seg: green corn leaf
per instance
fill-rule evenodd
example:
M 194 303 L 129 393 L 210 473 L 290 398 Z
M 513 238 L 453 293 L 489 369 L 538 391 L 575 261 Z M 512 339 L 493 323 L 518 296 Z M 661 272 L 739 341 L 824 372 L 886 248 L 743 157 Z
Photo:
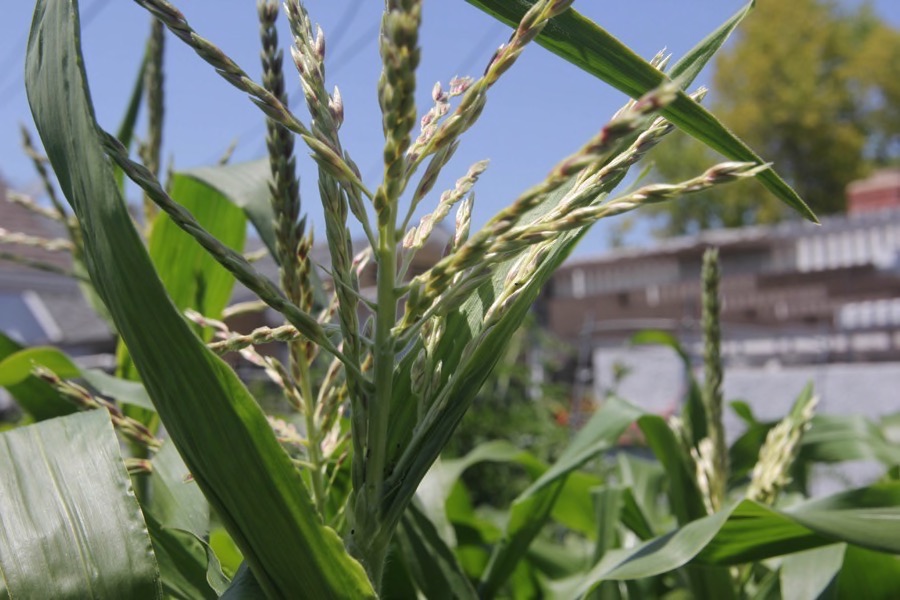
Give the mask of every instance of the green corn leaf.
M 899 553 L 900 547 L 900 484 L 892 483 L 863 488 L 799 504 L 787 510 L 778 510 L 747 500 L 740 502 L 725 510 L 692 522 L 671 533 L 644 543 L 633 549 L 611 551 L 587 573 L 558 582 L 552 586 L 557 597 L 573 598 L 582 597 L 602 581 L 648 577 L 671 571 L 690 563 L 700 565 L 730 565 L 756 561 L 843 542 L 879 552 Z
M 173 444 L 168 441 L 152 460 L 153 469 L 150 475 L 150 490 L 149 499 L 142 507 L 146 516 L 152 540 L 158 559 L 162 582 L 166 593 L 181 598 L 216 598 L 228 588 L 228 582 L 214 553 L 207 542 L 210 522 L 209 505 L 195 482 L 187 480 L 189 472 Z
M 621 486 L 606 486 L 596 491 L 594 495 L 598 517 L 598 533 L 594 553 L 594 562 L 599 561 L 606 552 L 618 546 L 616 532 L 617 526 L 620 520 L 625 501 L 625 488 Z
M 221 597 L 221 600 L 267 600 L 267 596 L 255 578 L 247 563 L 242 563 L 235 575 L 231 585 Z
M 155 268 L 175 306 L 181 311 L 191 308 L 208 317 L 217 319 L 231 298 L 235 278 L 165 214 L 161 213 L 154 220 L 148 241 L 149 254 Z M 230 194 L 222 193 L 219 189 L 192 177 L 176 173 L 171 183 L 171 196 L 193 215 L 204 228 L 230 248 L 241 252 L 245 243 L 246 221 L 243 211 L 231 200 L 245 193 L 253 193 L 257 188 L 266 189 L 265 180 L 235 188 Z M 138 379 L 131 362 L 127 349 L 120 340 L 117 355 L 119 374 L 128 379 Z M 213 332 L 209 328 L 202 332 L 207 341 Z
M 200 167 L 183 171 L 180 175 L 203 183 L 242 209 L 276 262 L 278 254 L 275 250 L 275 216 L 271 204 L 268 184 L 270 180 L 270 170 L 268 158 L 253 161 L 220 166 Z
M 75 598 L 79 597 L 153 599 L 161 597 L 159 574 L 148 534 L 119 451 L 119 444 L 106 411 L 98 410 L 50 420 L 0 435 L 0 551 L 0 596 L 15 598 Z
M 697 484 L 692 461 L 668 424 L 663 418 L 653 415 L 645 415 L 638 420 L 638 424 L 656 458 L 660 461 L 668 476 L 669 488 L 669 505 L 679 524 L 686 524 L 707 514 L 702 496 Z
M 34 347 L 23 349 L 8 356 L 0 363 L 0 386 L 5 387 L 16 384 L 29 377 L 34 366 L 39 365 L 47 368 L 54 372 L 62 378 L 72 378 L 80 376 L 81 371 L 65 354 L 53 347 Z
M 152 402 L 141 384 L 111 376 L 99 370 L 79 368 L 68 355 L 53 347 L 33 347 L 26 349 L 22 349 L 0 360 L 0 386 L 11 390 L 28 389 L 31 393 L 12 394 L 22 403 L 24 408 L 37 420 L 69 414 L 77 409 L 72 403 L 59 395 L 50 385 L 31 375 L 34 366 L 42 366 L 52 371 L 62 379 L 83 379 L 100 394 L 111 397 L 120 402 L 148 410 L 153 410 Z
M 623 505 L 621 513 L 622 524 L 629 529 L 641 540 L 647 540 L 655 536 L 655 534 L 651 520 L 647 515 L 643 506 L 641 506 L 635 497 L 630 488 L 626 488 L 624 492 Z
M 477 595 L 450 548 L 441 537 L 428 517 L 413 502 L 406 511 L 396 535 L 397 542 L 411 576 L 421 593 L 429 599 L 476 599 Z
M 883 427 L 876 423 L 859 415 L 843 415 L 839 416 L 821 415 L 813 418 L 810 428 L 803 436 L 799 459 L 830 463 L 857 460 L 874 460 L 888 466 L 900 464 L 900 447 L 888 440 Z
M 547 521 L 569 474 L 603 451 L 612 447 L 624 430 L 640 416 L 641 410 L 625 402 L 614 398 L 607 401 L 604 405 L 578 433 L 556 462 L 512 503 L 502 541 L 496 545 L 479 587 L 479 594 L 485 598 L 493 597 L 515 569 L 530 545 Z
M 759 458 L 759 453 L 769 431 L 776 424 L 775 422 L 767 423 L 755 422 L 746 429 L 738 439 L 734 441 L 729 449 L 729 464 L 730 468 L 729 485 L 734 485 L 746 480 L 752 471 Z M 803 442 L 801 439 L 801 448 Z
M 536 40 L 537 43 L 633 98 L 637 98 L 660 85 L 666 77 L 609 33 L 574 10 L 570 9 L 548 23 Z M 681 92 L 678 98 L 663 111 L 663 115 L 675 125 L 731 160 L 761 163 L 765 162 L 708 111 Z M 746 4 L 730 19 L 698 44 L 673 70 L 672 77 L 682 77 L 682 86 L 687 86 L 754 5 L 752 0 Z M 818 222 L 814 214 L 792 188 L 771 168 L 756 176 L 767 189 L 810 221 Z M 515 25 L 533 4 L 534 0 L 465 0 L 507 24 Z
M 550 468 L 532 454 L 501 440 L 481 444 L 464 456 L 456 459 L 439 460 L 432 467 L 418 488 L 416 496 L 422 505 L 422 509 L 447 541 L 452 541 L 452 533 L 447 533 L 450 524 L 445 522 L 448 518 L 457 526 L 458 520 L 451 507 L 452 501 L 451 497 L 462 474 L 469 468 L 482 462 L 501 463 L 512 463 L 520 465 L 535 481 Z M 562 491 L 552 509 L 551 518 L 568 528 L 592 538 L 596 533 L 596 523 L 591 495 L 591 490 L 603 484 L 601 478 L 579 471 L 573 471 L 565 479 Z
M 258 405 L 231 369 L 207 350 L 176 309 L 157 276 L 115 184 L 111 168 L 102 151 L 84 72 L 79 39 L 77 0 L 38 0 L 26 54 L 26 87 L 35 122 L 62 190 L 81 222 L 91 278 L 105 302 L 172 439 L 199 486 L 238 544 L 262 588 L 272 597 L 294 598 L 299 593 L 318 598 L 355 598 L 375 595 L 362 567 L 348 555 L 336 533 L 321 523 L 299 473 L 280 447 Z
M 694 463 L 663 418 L 653 415 L 647 415 L 638 420 L 638 424 L 655 456 L 663 466 L 667 475 L 669 504 L 679 524 L 686 525 L 695 520 L 706 516 L 707 511 L 693 471 Z M 726 599 L 734 597 L 733 585 L 727 570 L 714 568 L 695 569 L 688 566 L 686 570 L 692 593 L 698 597 L 712 597 Z
M 623 524 L 633 531 L 640 539 L 648 539 L 665 530 L 661 528 L 672 516 L 661 506 L 659 499 L 665 492 L 668 485 L 665 471 L 658 461 L 637 457 L 628 452 L 617 453 L 618 481 L 624 486 L 622 514 Z
M 595 492 L 594 496 L 598 519 L 598 533 L 593 556 L 593 563 L 598 562 L 606 552 L 619 546 L 618 527 L 624 503 L 625 488 L 621 486 L 607 486 Z M 609 600 L 621 598 L 617 582 L 607 581 L 600 584 L 594 595 L 599 600 Z
M 559 544 L 548 535 L 541 535 L 529 547 L 526 562 L 539 577 L 545 576 L 549 579 L 561 579 L 585 570 L 593 563 L 589 554 L 585 552 L 587 547 L 573 544 L 567 546 Z
M 216 580 L 218 590 L 212 586 L 208 572 L 211 565 L 216 572 L 218 565 L 214 555 L 201 540 L 189 532 L 166 528 L 159 524 L 153 514 L 147 514 L 146 519 L 160 571 L 162 583 L 166 596 L 186 600 L 203 599 L 214 600 L 228 588 L 228 581 L 223 576 Z
M 190 473 L 171 441 L 167 441 L 152 459 L 153 468 L 150 478 L 150 505 L 143 508 L 154 513 L 162 526 L 188 531 L 202 538 L 208 537 L 210 528 L 210 512 L 208 503 L 196 483 L 189 480 Z
M 782 597 L 799 600 L 817 600 L 823 595 L 836 578 L 842 567 L 847 546 L 846 544 L 836 544 L 789 555 L 785 558 L 780 569 L 780 581 Z
M 87 383 L 101 394 L 112 398 L 123 404 L 134 406 L 149 411 L 155 411 L 153 404 L 143 385 L 139 383 L 115 377 L 97 369 L 80 369 L 80 375 Z
M 10 379 L 6 384 L 0 384 L 5 387 L 18 405 L 36 421 L 40 421 L 77 412 L 76 407 L 62 396 L 47 383 L 31 375 L 29 370 L 25 377 L 14 377 L 4 374 L 6 370 L 3 366 L 7 359 L 26 349 L 21 345 L 0 331 L 0 379 Z

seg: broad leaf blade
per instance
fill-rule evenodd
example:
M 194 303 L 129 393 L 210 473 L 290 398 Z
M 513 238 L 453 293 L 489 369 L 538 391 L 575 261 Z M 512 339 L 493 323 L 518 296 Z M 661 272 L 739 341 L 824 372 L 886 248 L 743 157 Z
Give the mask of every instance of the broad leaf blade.
M 277 261 L 278 254 L 275 248 L 275 216 L 271 204 L 268 183 L 270 179 L 269 159 L 260 159 L 255 161 L 212 167 L 200 167 L 181 172 L 180 176 L 194 179 L 217 191 L 243 210 L 272 256 Z
M 167 214 L 161 213 L 154 219 L 148 242 L 150 258 L 172 301 L 181 312 L 191 308 L 208 317 L 218 319 L 230 299 L 235 281 L 234 277 L 214 259 L 189 235 L 178 227 Z M 179 173 L 174 175 L 171 185 L 171 196 L 198 220 L 204 228 L 227 246 L 239 252 L 243 250 L 246 230 L 246 220 L 242 210 L 232 202 L 232 197 L 203 182 Z M 117 357 L 120 376 L 133 380 L 138 378 L 127 351 L 120 339 Z M 209 338 L 211 330 L 203 330 L 204 340 Z M 264 181 L 260 187 L 266 188 Z
M 47 383 L 31 375 L 30 371 L 23 377 L 19 377 L 20 370 L 15 359 L 9 373 L 4 365 L 8 359 L 26 349 L 0 331 L 0 380 L 6 380 L 6 383 L 0 383 L 11 395 L 15 399 L 16 403 L 36 421 L 40 421 L 60 416 L 71 414 L 77 410 L 74 405 L 63 397 Z
M 630 96 L 636 99 L 661 84 L 668 78 L 606 31 L 574 10 L 570 9 L 548 23 L 536 40 L 537 43 Z M 675 125 L 731 160 L 760 163 L 764 161 L 704 108 L 692 100 L 685 93 L 680 93 L 677 99 L 663 111 L 663 115 Z M 685 85 L 699 72 L 699 68 L 752 6 L 751 1 L 715 32 L 702 41 L 699 49 L 693 50 L 679 66 L 678 73 L 684 77 Z M 818 222 L 814 214 L 792 188 L 773 169 L 768 169 L 757 176 L 766 188 L 808 220 Z M 470 3 L 509 25 L 516 24 L 534 2 L 530 0 L 466 0 Z
M 0 596 L 45 598 L 54 597 L 158 598 L 161 594 L 158 571 L 145 525 L 120 455 L 118 442 L 106 412 L 97 410 L 47 421 L 0 435 L 0 561 Z
M 142 507 L 146 516 L 152 540 L 158 559 L 162 582 L 166 593 L 179 598 L 216 598 L 228 588 L 228 582 L 214 553 L 207 542 L 210 522 L 209 505 L 195 482 L 186 480 L 189 472 L 174 446 L 169 442 L 153 457 L 149 499 Z
M 900 560 L 897 556 L 873 552 L 849 545 L 846 550 L 842 567 L 836 582 L 837 596 L 840 600 L 854 600 L 859 597 L 867 600 L 893 600 L 900 589 Z
M 177 307 L 182 310 L 190 307 L 211 318 L 218 318 L 230 299 L 235 278 L 200 246 L 194 239 L 175 224 L 168 215 L 162 213 L 155 219 L 148 243 L 150 257 L 169 295 Z M 193 178 L 180 174 L 174 174 L 170 195 L 195 217 L 207 231 L 227 246 L 239 252 L 243 250 L 246 227 L 246 221 L 242 210 L 229 201 L 228 197 L 217 190 Z
M 876 460 L 888 466 L 900 464 L 900 448 L 887 439 L 883 427 L 859 415 L 845 415 L 837 416 L 821 415 L 813 418 L 810 428 L 803 436 L 800 459 L 832 463 L 837 462 L 857 460 Z
M 299 474 L 274 437 L 262 411 L 230 368 L 205 348 L 167 296 L 119 194 L 108 162 L 101 149 L 81 59 L 77 1 L 37 0 L 26 60 L 26 87 L 36 125 L 64 193 L 80 220 L 92 280 L 105 302 L 170 435 L 200 487 L 241 548 L 261 586 L 273 597 L 294 597 L 299 590 L 313 597 L 375 597 L 362 567 L 349 556 L 335 532 L 321 524 Z
M 663 466 L 668 477 L 668 490 L 669 504 L 679 524 L 684 526 L 707 515 L 703 497 L 698 487 L 693 469 L 694 463 L 672 430 L 663 418 L 653 415 L 646 415 L 637 422 L 655 456 Z M 698 597 L 715 597 L 724 600 L 735 597 L 729 573 L 723 569 L 712 568 L 696 569 L 688 566 L 686 573 L 689 580 L 692 593 Z
M 159 566 L 163 588 L 167 597 L 186 600 L 203 599 L 213 600 L 227 589 L 227 580 L 221 581 L 220 589 L 214 589 L 210 584 L 207 573 L 210 559 L 204 544 L 191 533 L 167 528 L 160 525 L 152 514 L 147 514 L 146 520 Z
M 148 410 L 154 410 L 152 403 L 143 386 L 136 382 L 120 379 L 98 370 L 81 368 L 67 355 L 56 348 L 39 346 L 21 350 L 0 359 L 0 386 L 13 390 L 30 390 L 30 393 L 14 394 L 18 401 L 21 394 L 23 405 L 37 420 L 70 413 L 77 410 L 73 403 L 63 398 L 46 383 L 36 378 L 31 374 L 34 367 L 39 366 L 47 368 L 63 379 L 83 379 L 100 394 L 113 398 L 121 403 L 135 406 Z

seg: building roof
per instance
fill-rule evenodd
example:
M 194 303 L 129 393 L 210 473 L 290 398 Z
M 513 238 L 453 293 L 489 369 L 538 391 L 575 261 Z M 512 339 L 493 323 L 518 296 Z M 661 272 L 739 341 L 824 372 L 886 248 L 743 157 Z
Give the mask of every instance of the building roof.
M 113 337 L 109 326 L 92 309 L 75 280 L 66 276 L 37 270 L 9 260 L 0 260 L 0 297 L 7 309 L 0 317 L 0 330 L 15 333 L 21 343 L 31 345 L 52 343 L 65 347 L 84 346 L 111 343 Z M 6 200 L 6 185 L 0 180 L 0 227 L 10 232 L 46 238 L 63 237 L 65 233 L 62 225 Z M 30 261 L 46 263 L 62 269 L 72 269 L 71 256 L 65 252 L 52 252 L 38 247 L 15 244 L 3 244 L 1 249 Z
M 708 247 L 716 247 L 722 249 L 750 249 L 756 247 L 763 248 L 779 242 L 792 243 L 798 239 L 866 228 L 885 223 L 900 223 L 900 208 L 891 208 L 878 211 L 821 218 L 819 225 L 797 219 L 778 224 L 707 230 L 695 234 L 657 240 L 645 246 L 619 248 L 611 249 L 602 253 L 577 257 L 567 260 L 563 269 L 618 262 L 624 260 L 697 253 Z

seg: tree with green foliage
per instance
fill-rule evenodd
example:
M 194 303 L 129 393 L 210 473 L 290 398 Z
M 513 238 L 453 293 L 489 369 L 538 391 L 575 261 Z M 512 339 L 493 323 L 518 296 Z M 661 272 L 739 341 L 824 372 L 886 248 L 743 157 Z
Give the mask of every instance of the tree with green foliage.
M 900 59 L 900 32 L 881 22 L 867 5 L 849 10 L 832 0 L 797 0 L 793 2 L 760 2 L 756 11 L 746 21 L 735 43 L 716 57 L 713 106 L 735 133 L 768 158 L 819 215 L 844 212 L 846 184 L 865 175 L 870 169 L 897 161 L 900 156 L 900 80 L 895 76 Z M 788 216 L 775 198 L 756 187 L 742 184 L 705 193 L 704 201 L 679 201 L 654 207 L 663 220 L 661 234 L 683 234 L 714 227 L 737 227 L 750 224 L 776 222 Z M 716 160 L 714 152 L 679 134 L 666 141 L 652 156 L 656 176 L 663 180 L 681 175 Z

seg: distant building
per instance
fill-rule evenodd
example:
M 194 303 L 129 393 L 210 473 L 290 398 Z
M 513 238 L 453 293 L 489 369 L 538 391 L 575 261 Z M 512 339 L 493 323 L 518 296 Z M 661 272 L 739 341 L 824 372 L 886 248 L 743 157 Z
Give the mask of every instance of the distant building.
M 761 420 L 782 418 L 805 384 L 812 382 L 820 400 L 820 412 L 841 415 L 860 414 L 870 418 L 900 412 L 900 171 L 884 171 L 848 187 L 848 215 L 823 219 L 821 226 L 795 220 L 777 226 L 708 231 L 697 235 L 659 241 L 653 247 L 613 250 L 600 256 L 570 260 L 558 270 L 543 294 L 539 311 L 551 331 L 579 346 L 580 364 L 573 370 L 580 386 L 599 398 L 611 390 L 653 412 L 665 414 L 676 411 L 685 393 L 686 378 L 681 361 L 670 349 L 658 346 L 633 346 L 628 343 L 634 333 L 643 329 L 662 329 L 675 334 L 687 350 L 697 371 L 702 365 L 700 272 L 703 252 L 709 247 L 719 247 L 722 271 L 721 285 L 725 400 L 746 400 Z M 866 483 L 883 471 L 870 464 L 837 471 L 843 485 Z M 743 428 L 741 421 L 726 410 L 726 428 L 733 439 Z M 839 485 L 820 477 L 821 491 Z
M 86 364 L 98 365 L 115 350 L 111 330 L 87 303 L 75 279 L 57 273 L 42 271 L 18 262 L 0 259 L 0 330 L 25 346 L 52 344 L 75 356 L 83 357 Z M 0 228 L 13 233 L 21 233 L 44 238 L 66 237 L 60 224 L 6 200 L 6 185 L 0 180 Z M 72 270 L 71 256 L 67 252 L 51 251 L 31 246 L 12 244 L 1 244 L 0 251 L 11 254 L 32 263 L 38 263 L 65 270 Z
M 821 226 L 795 220 L 775 226 L 707 231 L 698 235 L 664 240 L 648 248 L 614 250 L 600 256 L 569 261 L 555 274 L 543 298 L 542 312 L 550 329 L 569 340 L 588 338 L 601 345 L 644 328 L 661 328 L 695 338 L 700 311 L 700 270 L 703 252 L 709 247 L 719 247 L 723 276 L 721 284 L 723 325 L 726 330 L 725 352 L 733 359 L 756 365 L 774 358 L 787 363 L 900 360 L 900 172 L 885 172 L 850 186 L 848 216 L 824 218 Z

